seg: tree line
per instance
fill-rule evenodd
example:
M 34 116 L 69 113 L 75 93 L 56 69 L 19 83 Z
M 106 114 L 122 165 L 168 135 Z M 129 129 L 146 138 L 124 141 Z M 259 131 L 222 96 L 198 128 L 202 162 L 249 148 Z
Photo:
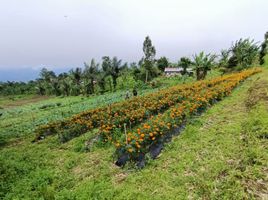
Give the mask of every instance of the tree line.
M 148 35 L 143 42 L 143 50 L 144 56 L 136 63 L 124 63 L 119 58 L 106 56 L 102 57 L 102 61 L 98 64 L 93 58 L 89 63 L 85 62 L 83 68 L 79 67 L 73 69 L 68 72 L 61 73 L 57 75 L 53 71 L 46 68 L 42 69 L 39 76 L 36 80 L 27 83 L 21 82 L 0 82 L 0 95 L 24 94 L 55 95 L 73 96 L 83 94 L 83 95 L 102 94 L 108 91 L 114 92 L 118 89 L 134 88 L 146 83 L 163 74 L 166 67 L 182 67 L 182 75 L 186 76 L 189 75 L 188 70 L 190 68 L 195 71 L 195 76 L 197 80 L 201 80 L 205 78 L 209 70 L 215 67 L 220 69 L 224 73 L 241 70 L 257 64 L 263 65 L 265 61 L 264 59 L 267 54 L 268 44 L 268 32 L 264 35 L 264 40 L 260 46 L 252 39 L 241 39 L 232 44 L 230 48 L 221 51 L 220 55 L 212 54 L 208 54 L 201 52 L 192 56 L 192 58 L 186 57 L 181 57 L 177 63 L 170 63 L 167 57 L 155 58 L 156 50 L 152 42 Z M 118 79 L 120 83 L 118 87 Z

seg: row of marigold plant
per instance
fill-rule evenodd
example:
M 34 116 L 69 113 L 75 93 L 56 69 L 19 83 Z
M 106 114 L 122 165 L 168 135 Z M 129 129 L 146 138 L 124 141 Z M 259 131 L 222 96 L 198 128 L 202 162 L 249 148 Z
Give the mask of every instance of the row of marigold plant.
M 106 132 L 106 136 L 115 146 L 117 148 L 116 153 L 119 157 L 124 154 L 128 154 L 129 158 L 134 160 L 138 158 L 140 154 L 144 154 L 148 151 L 150 146 L 154 144 L 159 142 L 163 142 L 163 138 L 173 130 L 181 125 L 186 119 L 195 114 L 204 110 L 207 106 L 211 105 L 215 102 L 220 100 L 224 97 L 230 94 L 234 87 L 238 85 L 242 81 L 248 77 L 256 73 L 262 71 L 258 68 L 248 70 L 238 73 L 219 78 L 225 81 L 217 81 L 218 84 L 214 84 L 196 92 L 194 88 L 192 91 L 193 93 L 187 98 L 175 105 L 170 107 L 166 112 L 158 114 L 152 117 L 144 123 L 142 123 L 131 132 L 129 132 L 123 137 L 119 140 L 115 140 L 111 133 Z M 211 83 L 212 82 L 216 81 L 211 79 Z M 218 78 L 216 80 L 220 80 Z
M 51 123 L 38 127 L 36 131 L 36 136 L 35 140 L 37 140 L 47 136 L 59 133 L 62 141 L 67 141 L 72 138 L 80 135 L 94 128 L 100 128 L 100 134 L 104 140 L 109 139 L 112 132 L 120 132 L 124 123 L 129 127 L 137 125 L 155 115 L 162 113 L 174 105 L 183 101 L 191 96 L 191 94 L 200 92 L 203 88 L 212 87 L 220 83 L 227 81 L 232 78 L 233 75 L 226 75 L 228 76 L 220 77 L 206 81 L 202 81 L 191 84 L 176 86 L 168 88 L 152 94 L 140 97 L 134 97 L 133 99 L 113 104 L 100 108 L 89 110 L 76 115 L 68 119 Z M 113 135 L 113 140 L 118 139 L 118 134 Z

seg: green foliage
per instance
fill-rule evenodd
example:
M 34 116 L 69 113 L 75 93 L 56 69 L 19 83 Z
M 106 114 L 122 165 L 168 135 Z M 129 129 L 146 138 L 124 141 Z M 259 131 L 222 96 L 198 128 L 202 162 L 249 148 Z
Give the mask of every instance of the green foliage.
M 228 50 L 221 50 L 220 61 L 219 59 L 218 67 L 222 69 L 223 71 L 224 69 L 229 67 L 229 61 L 228 63 L 230 56 L 230 51 Z
M 168 67 L 169 63 L 167 58 L 166 57 L 162 57 L 157 60 L 157 65 L 158 69 L 162 72 L 164 72 L 165 68 Z
M 179 67 L 180 65 L 183 69 L 182 75 L 188 74 L 187 73 L 187 69 L 192 63 L 192 62 L 189 58 L 185 57 L 183 57 L 179 60 L 178 65 Z
M 95 91 L 95 85 L 94 81 L 96 81 L 96 77 L 98 72 L 98 64 L 96 64 L 94 59 L 92 59 L 90 65 L 89 65 L 86 63 L 84 63 L 85 67 L 83 74 L 86 93 L 87 94 L 93 94 Z
M 141 71 L 141 77 L 145 82 L 149 81 L 155 77 L 157 76 L 156 69 L 154 68 L 155 58 L 156 51 L 154 45 L 153 47 L 152 42 L 148 35 L 147 35 L 143 44 L 143 48 L 144 56 L 142 65 L 143 69 Z
M 253 65 L 256 61 L 258 57 L 258 54 L 259 48 L 255 42 L 254 44 L 254 40 L 246 39 L 242 39 L 242 38 L 234 43 L 230 49 L 231 55 L 230 59 L 229 60 L 229 68 L 233 68 L 237 67 L 239 69 L 244 69 L 249 67 Z
M 12 95 L 29 94 L 34 94 L 36 92 L 37 82 L 33 81 L 29 81 L 28 83 L 22 82 L 10 82 L 12 81 L 2 82 L 0 80 L 0 95 Z M 44 94 L 44 90 L 43 92 L 38 92 Z
M 260 63 L 262 66 L 265 62 L 265 56 L 268 52 L 268 32 L 265 33 L 265 34 L 263 43 L 261 44 L 260 57 Z
M 205 79 L 206 76 L 208 71 L 210 71 L 215 64 L 215 60 L 217 56 L 213 54 L 205 54 L 203 51 L 198 54 L 195 54 L 194 56 L 193 65 L 196 72 L 196 76 L 197 80 L 201 80 Z
M 59 141 L 63 143 L 68 141 L 75 137 L 77 137 L 81 135 L 81 134 L 86 132 L 87 128 L 85 125 L 76 124 L 71 127 L 68 127 L 68 129 L 63 131 L 63 132 L 58 133 Z

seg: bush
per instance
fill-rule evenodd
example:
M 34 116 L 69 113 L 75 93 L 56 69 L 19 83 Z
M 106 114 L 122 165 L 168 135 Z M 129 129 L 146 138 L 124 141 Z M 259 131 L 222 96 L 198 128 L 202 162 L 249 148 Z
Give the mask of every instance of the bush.
M 75 124 L 73 125 L 67 129 L 66 129 L 58 134 L 60 142 L 62 142 L 63 143 L 68 141 L 75 137 L 79 136 L 87 131 L 87 127 L 88 126 L 79 124 Z

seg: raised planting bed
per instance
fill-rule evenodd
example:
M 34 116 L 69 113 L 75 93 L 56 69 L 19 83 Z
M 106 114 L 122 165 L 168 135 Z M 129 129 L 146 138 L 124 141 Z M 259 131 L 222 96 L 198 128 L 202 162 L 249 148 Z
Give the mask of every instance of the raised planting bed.
M 207 107 L 220 100 L 231 93 L 232 90 L 242 81 L 248 77 L 260 71 L 260 69 L 253 69 L 230 75 L 228 75 L 228 79 L 223 78 L 225 80 L 204 88 L 201 91 L 197 92 L 193 89 L 193 94 L 189 96 L 181 102 L 169 108 L 166 112 L 153 116 L 144 123 L 142 123 L 133 131 L 127 133 L 121 140 L 113 141 L 112 137 L 110 138 L 117 148 L 116 153 L 118 159 L 115 163 L 119 166 L 124 166 L 127 161 L 132 161 L 137 162 L 138 167 L 144 167 L 145 163 L 145 154 L 150 152 L 152 158 L 156 158 L 163 148 L 165 142 L 169 141 L 173 134 L 178 134 L 183 128 L 188 119 L 192 116 L 203 112 Z

